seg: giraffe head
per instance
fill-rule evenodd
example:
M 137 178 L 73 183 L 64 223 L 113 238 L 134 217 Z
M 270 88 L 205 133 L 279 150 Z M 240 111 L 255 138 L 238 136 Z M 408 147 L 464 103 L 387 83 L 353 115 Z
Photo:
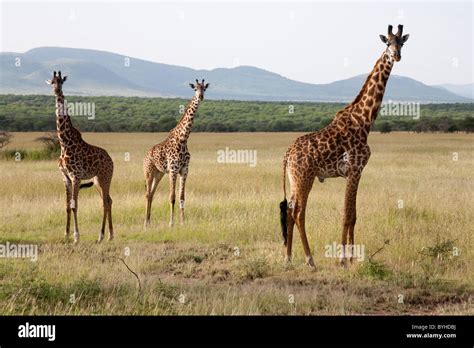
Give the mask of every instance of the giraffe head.
M 196 78 L 196 85 L 192 83 L 190 83 L 190 87 L 195 91 L 195 95 L 201 102 L 204 98 L 204 93 L 209 86 L 209 83 L 204 84 L 204 80 L 203 78 L 201 84 Z
M 398 32 L 394 35 L 392 31 L 393 28 L 391 24 L 388 27 L 388 36 L 380 35 L 381 41 L 387 45 L 387 52 L 391 58 L 397 62 L 401 60 L 401 49 L 404 44 L 409 38 L 409 34 L 403 35 L 402 37 L 403 29 L 403 25 L 398 25 Z
M 58 72 L 58 75 L 55 70 L 53 73 L 53 78 L 50 80 L 46 80 L 45 82 L 50 85 L 51 85 L 55 93 L 61 92 L 63 83 L 66 81 L 67 77 L 67 76 L 62 77 L 61 75 L 61 71 Z

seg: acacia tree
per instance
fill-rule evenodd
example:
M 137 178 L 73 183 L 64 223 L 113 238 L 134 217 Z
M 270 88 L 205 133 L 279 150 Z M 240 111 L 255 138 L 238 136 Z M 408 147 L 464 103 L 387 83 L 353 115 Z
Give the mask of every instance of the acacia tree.
M 11 133 L 4 131 L 0 131 L 0 149 L 7 146 L 10 143 L 13 136 Z
M 60 151 L 60 145 L 58 137 L 56 132 L 48 132 L 43 136 L 36 138 L 35 141 L 40 141 L 38 142 L 44 143 L 43 144 L 48 152 L 48 153 L 52 154 Z

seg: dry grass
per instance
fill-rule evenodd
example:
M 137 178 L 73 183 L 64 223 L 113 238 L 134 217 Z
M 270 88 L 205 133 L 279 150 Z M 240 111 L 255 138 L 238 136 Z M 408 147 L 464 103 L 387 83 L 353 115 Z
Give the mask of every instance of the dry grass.
M 187 223 L 168 229 L 167 177 L 160 183 L 152 211 L 152 227 L 143 230 L 144 206 L 144 187 L 142 159 L 146 150 L 163 138 L 164 134 L 83 134 L 86 140 L 107 149 L 115 161 L 115 171 L 111 194 L 114 201 L 113 211 L 116 239 L 112 242 L 95 243 L 100 228 L 100 199 L 94 189 L 81 190 L 79 204 L 81 243 L 77 246 L 64 241 L 65 207 L 64 189 L 55 161 L 0 161 L 0 242 L 39 243 L 39 261 L 0 259 L 0 314 L 332 314 L 474 314 L 472 299 L 474 286 L 473 221 L 474 167 L 473 136 L 462 134 L 372 134 L 369 138 L 373 156 L 364 172 L 359 189 L 356 243 L 363 244 L 368 256 L 389 239 L 391 243 L 370 262 L 355 263 L 349 270 L 340 268 L 334 259 L 324 257 L 325 245 L 339 241 L 344 192 L 344 179 L 334 179 L 314 185 L 308 208 L 307 228 L 317 267 L 316 272 L 305 267 L 299 235 L 295 235 L 293 266 L 284 264 L 278 221 L 278 204 L 281 199 L 281 158 L 286 148 L 298 134 L 282 133 L 254 134 L 192 134 L 189 145 L 192 156 L 190 173 L 187 184 Z M 255 168 L 242 164 L 217 164 L 217 150 L 226 148 L 258 150 L 258 163 Z M 448 253 L 439 258 L 420 254 L 421 249 L 438 245 L 451 240 L 459 250 L 459 257 Z M 10 148 L 33 148 L 39 145 L 33 141 L 39 133 L 16 133 Z M 120 261 L 107 256 L 123 256 L 127 247 L 131 251 L 125 262 L 141 277 L 142 289 L 138 294 L 137 280 Z M 460 160 L 452 161 L 453 152 L 457 152 Z M 405 207 L 398 209 L 397 204 L 401 198 Z M 124 161 L 125 153 L 130 153 L 130 161 Z M 71 293 L 77 302 L 69 303 Z

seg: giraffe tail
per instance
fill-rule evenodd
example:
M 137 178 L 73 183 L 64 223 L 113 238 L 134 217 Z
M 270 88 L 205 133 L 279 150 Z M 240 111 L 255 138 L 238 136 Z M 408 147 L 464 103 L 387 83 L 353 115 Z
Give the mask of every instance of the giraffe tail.
M 89 183 L 80 184 L 80 188 L 79 186 L 80 190 L 82 188 L 87 188 L 93 186 L 94 183 L 92 182 L 87 182 Z
M 287 213 L 288 203 L 286 198 L 281 202 L 280 203 L 280 220 L 282 233 L 284 244 L 285 247 L 287 244 L 288 233 L 287 232 Z
M 286 166 L 287 164 L 286 155 L 283 162 L 283 183 L 284 199 L 280 204 L 280 218 L 281 228 L 284 244 L 285 247 L 287 244 L 288 235 L 287 228 L 287 216 L 288 202 L 286 198 Z

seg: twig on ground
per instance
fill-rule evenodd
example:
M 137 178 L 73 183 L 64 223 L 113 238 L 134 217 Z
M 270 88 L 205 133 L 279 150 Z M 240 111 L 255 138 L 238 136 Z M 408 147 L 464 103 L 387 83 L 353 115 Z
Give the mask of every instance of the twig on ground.
M 109 258 L 114 258 L 120 260 L 131 273 L 136 277 L 138 284 L 138 288 L 137 301 L 139 297 L 140 296 L 142 287 L 141 286 L 141 282 L 139 277 L 137 273 L 132 270 L 127 264 L 123 258 L 115 256 L 107 256 L 106 259 Z

